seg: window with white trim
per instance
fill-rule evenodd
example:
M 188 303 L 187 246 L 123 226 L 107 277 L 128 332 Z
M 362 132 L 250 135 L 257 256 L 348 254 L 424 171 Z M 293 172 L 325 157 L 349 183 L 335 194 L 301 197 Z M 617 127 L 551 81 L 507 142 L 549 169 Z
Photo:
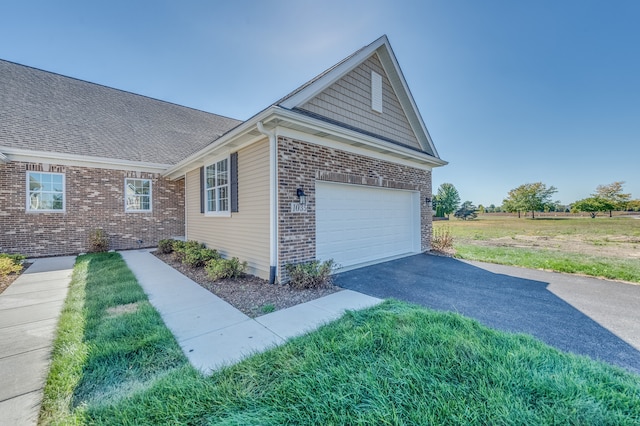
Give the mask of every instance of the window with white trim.
M 205 213 L 210 214 L 219 214 L 228 215 L 230 211 L 229 168 L 229 164 L 228 157 L 215 163 L 205 167 Z
M 27 171 L 27 202 L 26 207 L 27 211 L 40 212 L 65 212 L 65 179 L 64 174 L 59 173 L 39 172 L 33 172 Z
M 125 212 L 147 212 L 152 210 L 152 185 L 150 179 L 141 179 L 125 178 Z

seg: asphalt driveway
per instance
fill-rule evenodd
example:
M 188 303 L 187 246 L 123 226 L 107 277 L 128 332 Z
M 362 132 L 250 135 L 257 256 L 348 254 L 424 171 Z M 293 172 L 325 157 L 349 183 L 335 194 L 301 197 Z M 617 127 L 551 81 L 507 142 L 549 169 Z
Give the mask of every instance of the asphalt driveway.
M 587 356 L 614 364 L 640 374 L 640 285 L 636 285 L 585 277 L 468 261 L 424 254 L 420 254 L 335 275 L 335 282 L 338 286 L 382 298 L 395 298 L 438 310 L 453 311 L 478 320 L 487 326 L 506 331 L 528 333 L 559 349 Z

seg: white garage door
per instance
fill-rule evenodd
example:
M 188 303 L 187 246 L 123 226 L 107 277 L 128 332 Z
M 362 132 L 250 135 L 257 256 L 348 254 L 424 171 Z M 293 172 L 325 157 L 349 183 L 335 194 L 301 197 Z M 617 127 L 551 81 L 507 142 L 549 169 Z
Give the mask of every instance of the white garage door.
M 334 259 L 342 268 L 376 261 L 405 254 L 420 252 L 420 209 L 418 192 L 323 182 L 316 182 L 316 257 L 321 260 Z

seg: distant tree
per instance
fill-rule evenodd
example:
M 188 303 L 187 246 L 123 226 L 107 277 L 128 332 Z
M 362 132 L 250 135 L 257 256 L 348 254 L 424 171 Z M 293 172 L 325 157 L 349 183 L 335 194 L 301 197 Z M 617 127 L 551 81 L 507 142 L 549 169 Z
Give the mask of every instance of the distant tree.
M 441 184 L 435 197 L 436 205 L 436 216 L 443 217 L 446 215 L 448 216 L 457 209 L 460 204 L 460 197 L 458 192 L 454 185 L 450 183 Z
M 612 210 L 624 210 L 627 202 L 631 199 L 631 194 L 622 192 L 623 190 L 624 181 L 617 181 L 607 185 L 598 185 L 595 192 L 591 197 L 604 199 L 611 203 L 612 208 L 608 211 L 611 218 L 612 216 Z
M 568 207 L 560 202 L 561 201 L 555 201 L 551 207 L 550 208 L 551 211 L 559 212 L 563 212 L 567 211 Z
M 629 211 L 640 211 L 640 199 L 634 199 L 636 200 L 631 200 L 626 203 L 626 209 Z
M 515 194 L 511 194 L 510 190 L 509 197 L 509 198 L 503 200 L 502 209 L 506 212 L 513 213 L 517 212 L 518 214 L 518 218 L 520 218 L 522 209 L 515 198 Z
M 486 211 L 485 207 L 481 204 L 478 207 L 478 211 L 480 214 L 484 214 Z
M 477 218 L 477 208 L 473 205 L 471 201 L 465 201 L 461 206 L 454 214 L 456 218 L 464 220 L 471 220 Z
M 551 197 L 558 190 L 551 185 L 548 189 L 545 184 L 538 182 L 536 183 L 527 183 L 509 191 L 508 196 L 503 202 L 503 208 L 509 212 L 518 212 L 518 217 L 520 217 L 520 213 L 529 211 L 533 212 L 531 217 L 535 219 L 535 211 L 542 211 L 548 206 L 552 204 Z
M 493 213 L 496 212 L 496 206 L 494 204 L 490 204 L 488 208 L 485 210 L 489 213 Z
M 577 201 L 572 205 L 572 211 L 586 212 L 590 213 L 591 218 L 595 218 L 599 212 L 604 212 L 608 211 L 613 208 L 613 204 L 609 201 L 603 198 L 599 197 L 590 197 Z

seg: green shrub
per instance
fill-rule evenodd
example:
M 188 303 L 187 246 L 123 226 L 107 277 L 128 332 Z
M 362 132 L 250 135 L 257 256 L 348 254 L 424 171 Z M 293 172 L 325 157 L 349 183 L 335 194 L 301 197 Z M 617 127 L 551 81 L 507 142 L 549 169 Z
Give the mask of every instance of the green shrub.
M 89 252 L 107 252 L 109 249 L 109 240 L 107 234 L 101 229 L 96 229 L 91 231 L 88 238 Z
M 299 289 L 318 288 L 328 286 L 332 283 L 331 278 L 331 274 L 337 265 L 332 259 L 322 262 L 316 260 L 308 262 L 293 264 L 286 264 L 285 269 L 290 279 L 289 284 L 291 287 Z
M 276 309 L 275 305 L 270 303 L 262 306 L 260 310 L 263 314 L 266 314 L 274 312 Z
M 231 259 L 213 259 L 207 262 L 205 268 L 210 279 L 215 280 L 230 278 L 242 277 L 247 267 L 247 261 L 240 262 L 238 258 L 234 257 Z
M 207 262 L 211 260 L 220 259 L 220 255 L 217 251 L 213 249 L 203 248 L 188 248 L 185 252 L 182 263 L 191 267 L 200 267 L 204 266 Z
M 175 240 L 172 244 L 172 249 L 177 252 L 178 251 L 184 250 L 184 249 L 186 242 L 187 241 Z
M 186 241 L 181 241 L 175 240 L 172 245 L 173 249 L 174 256 L 178 261 L 183 261 L 187 252 L 190 251 L 197 250 L 205 248 L 204 244 L 194 240 Z
M 8 275 L 11 273 L 19 273 L 23 267 L 21 262 L 16 263 L 9 255 L 0 255 L 0 278 Z
M 158 249 L 161 253 L 166 254 L 172 253 L 174 250 L 173 246 L 175 241 L 176 240 L 170 239 L 163 239 L 158 242 Z
M 12 260 L 14 264 L 18 265 L 22 265 L 22 264 L 26 258 L 26 256 L 21 254 L 16 254 L 0 253 L 0 258 L 7 258 Z

